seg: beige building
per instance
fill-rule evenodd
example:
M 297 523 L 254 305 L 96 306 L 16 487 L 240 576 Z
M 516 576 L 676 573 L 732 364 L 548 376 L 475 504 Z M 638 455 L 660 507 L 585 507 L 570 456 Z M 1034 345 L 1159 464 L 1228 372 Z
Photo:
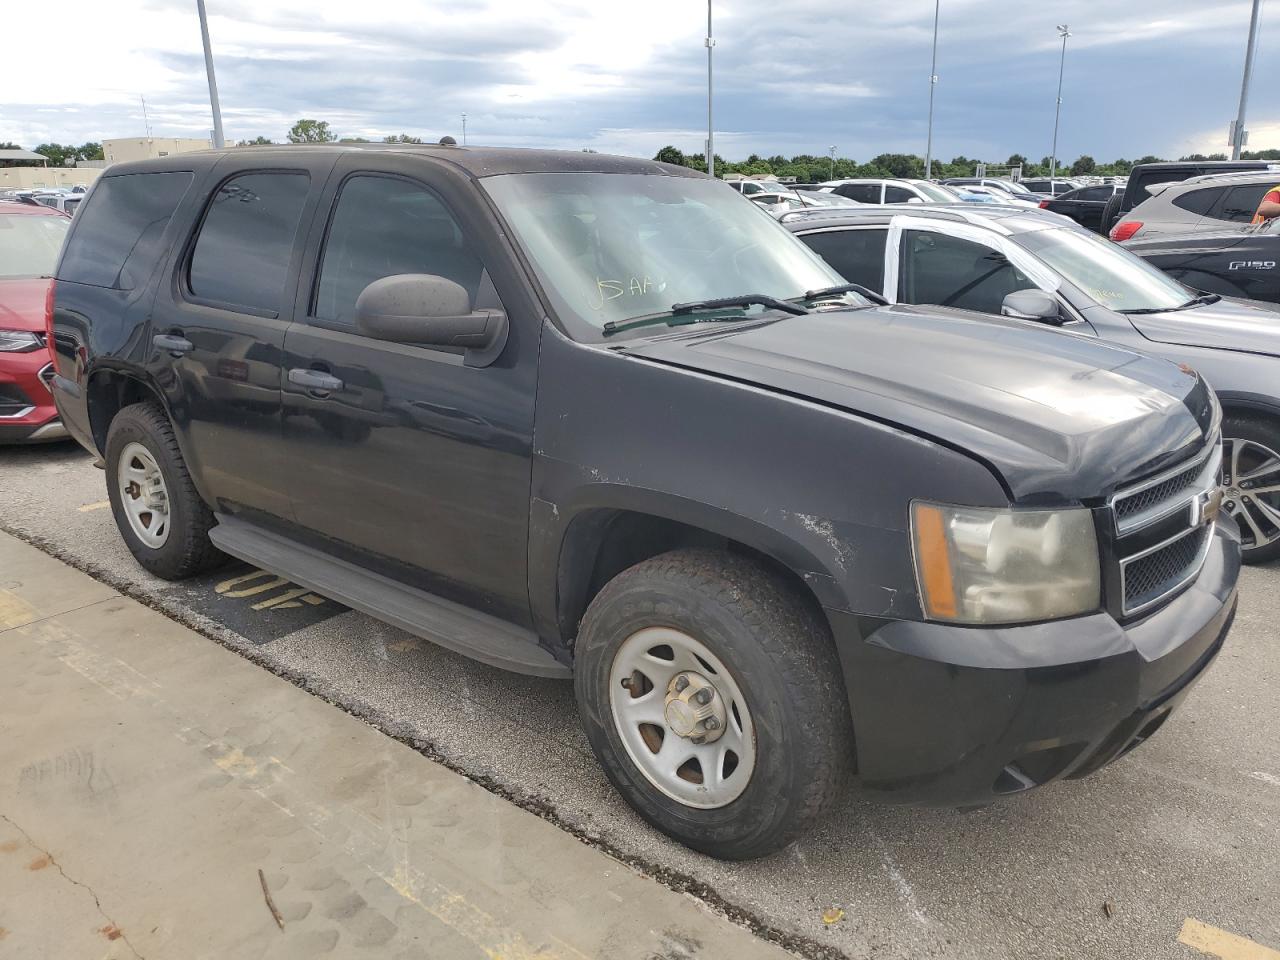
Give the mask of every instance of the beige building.
M 89 186 L 102 173 L 102 169 L 82 166 L 76 167 L 15 166 L 13 167 L 0 167 L 0 190 L 17 189 L 29 189 L 45 187 L 72 187 L 78 185 Z
M 156 158 L 187 152 L 210 149 L 211 141 L 207 139 L 191 138 L 129 138 L 123 139 L 104 140 L 102 144 L 104 157 L 107 164 Z

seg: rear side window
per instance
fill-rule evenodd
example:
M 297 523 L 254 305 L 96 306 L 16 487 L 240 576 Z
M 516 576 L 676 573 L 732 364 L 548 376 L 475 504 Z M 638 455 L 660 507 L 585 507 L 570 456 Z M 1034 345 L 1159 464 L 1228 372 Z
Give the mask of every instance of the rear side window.
M 879 184 L 844 184 L 834 188 L 832 192 L 837 195 L 862 203 L 879 204 L 880 200 L 881 188 Z
M 1096 186 L 1083 189 L 1063 197 L 1067 198 L 1086 201 L 1105 201 L 1111 197 L 1114 191 L 1112 187 L 1106 186 Z
M 904 203 L 917 198 L 915 193 L 905 188 L 894 185 L 886 185 L 885 192 L 885 204 Z
M 164 251 L 160 242 L 170 219 L 192 182 L 193 174 L 189 172 L 159 172 L 102 177 L 93 189 L 90 202 L 77 214 L 76 225 L 65 251 L 58 272 L 59 280 L 129 291 L 144 284 Z
M 1200 216 L 1207 215 L 1223 194 L 1224 188 L 1216 187 L 1189 191 L 1173 198 L 1172 203 L 1181 209 Z
M 882 292 L 887 229 L 862 229 L 817 233 L 801 236 L 802 240 L 821 257 L 847 281 L 860 284 L 878 292 Z
M 199 231 L 190 263 L 188 281 L 190 292 L 198 299 L 229 307 L 279 316 L 295 238 L 309 187 L 309 175 L 299 172 L 244 173 L 225 182 L 214 195 Z
M 1212 215 L 1217 219 L 1237 223 L 1250 223 L 1255 215 L 1258 207 L 1266 193 L 1277 187 L 1275 183 L 1241 185 L 1229 188 L 1226 192 L 1221 205 Z

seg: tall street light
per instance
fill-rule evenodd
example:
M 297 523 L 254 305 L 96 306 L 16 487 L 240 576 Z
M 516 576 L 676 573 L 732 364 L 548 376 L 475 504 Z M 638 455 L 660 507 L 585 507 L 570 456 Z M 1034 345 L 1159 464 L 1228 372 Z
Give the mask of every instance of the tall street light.
M 925 179 L 931 179 L 932 151 L 932 132 L 934 108 L 934 94 L 938 78 L 936 71 L 936 61 L 940 4 L 940 0 L 935 0 L 935 9 L 929 102 L 928 125 Z
M 837 147 L 833 144 L 829 149 L 830 157 L 829 180 L 834 180 L 834 164 Z
M 203 44 L 213 122 L 213 146 L 218 149 L 222 149 L 225 145 L 224 140 L 221 115 L 209 34 L 204 0 L 196 0 Z
M 1052 152 L 1051 157 L 1051 193 L 1056 178 L 1057 160 L 1057 146 L 1059 123 L 1062 100 L 1062 88 L 1065 59 L 1066 41 L 1072 35 L 1069 31 L 1068 25 L 1057 25 L 1057 30 L 1062 42 L 1059 79 L 1055 113 L 1055 117 Z
M 1256 42 L 1261 0 L 1253 0 L 1252 10 L 1240 99 L 1237 117 L 1231 131 L 1232 159 L 1239 160 L 1246 136 L 1245 127 L 1245 117 L 1253 64 L 1256 50 Z
M 707 169 L 709 176 L 714 177 L 714 150 L 712 102 L 713 98 L 713 53 L 714 41 L 712 33 L 712 0 L 707 1 L 707 34 L 705 40 L 705 44 L 707 51 L 707 127 L 706 153 Z

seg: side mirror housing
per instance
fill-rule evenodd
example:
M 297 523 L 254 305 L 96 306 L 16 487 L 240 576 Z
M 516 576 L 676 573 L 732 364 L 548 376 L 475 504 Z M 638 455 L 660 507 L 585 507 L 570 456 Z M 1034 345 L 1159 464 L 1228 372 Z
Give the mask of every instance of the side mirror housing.
M 426 274 L 402 274 L 384 277 L 368 285 L 358 297 L 355 306 L 357 331 L 361 334 L 374 339 L 432 347 L 465 348 L 464 361 L 468 366 L 484 366 L 496 359 L 507 339 L 508 321 L 505 312 L 499 309 L 472 310 L 470 296 L 461 285 L 444 277 Z
M 1044 291 L 1037 289 L 1014 291 L 1007 295 L 1003 301 L 1001 309 L 1002 315 L 1018 319 L 1036 321 L 1060 326 L 1063 322 L 1059 305 L 1055 297 Z

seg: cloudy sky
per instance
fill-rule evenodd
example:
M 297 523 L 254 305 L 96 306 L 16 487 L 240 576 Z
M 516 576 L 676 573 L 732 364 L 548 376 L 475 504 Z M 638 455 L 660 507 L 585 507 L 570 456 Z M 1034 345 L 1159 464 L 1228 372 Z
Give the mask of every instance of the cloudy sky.
M 700 153 L 705 133 L 705 4 L 698 0 L 467 0 L 445 4 L 419 0 L 207 0 L 227 138 L 282 137 L 300 116 L 326 119 L 340 135 L 375 137 L 403 131 L 430 138 L 459 133 L 464 111 L 471 143 L 565 147 L 648 155 L 667 142 Z M 1100 160 L 1221 150 L 1236 108 L 1249 15 L 1248 0 L 983 0 L 942 0 L 934 152 L 999 160 L 1016 151 L 1038 158 L 1050 152 L 1058 56 L 1055 23 L 1070 24 L 1059 156 L 1069 159 L 1086 152 Z M 905 0 L 854 3 L 831 0 L 715 0 L 717 152 L 734 160 L 758 153 L 838 153 L 864 160 L 880 152 L 924 152 L 933 1 Z M 0 63 L 0 140 L 78 142 L 145 134 L 140 96 L 145 96 L 154 136 L 205 136 L 211 125 L 194 0 L 72 0 L 60 4 L 49 42 L 7 42 Z M 1280 35 L 1264 2 L 1250 122 L 1252 147 L 1280 147 Z

